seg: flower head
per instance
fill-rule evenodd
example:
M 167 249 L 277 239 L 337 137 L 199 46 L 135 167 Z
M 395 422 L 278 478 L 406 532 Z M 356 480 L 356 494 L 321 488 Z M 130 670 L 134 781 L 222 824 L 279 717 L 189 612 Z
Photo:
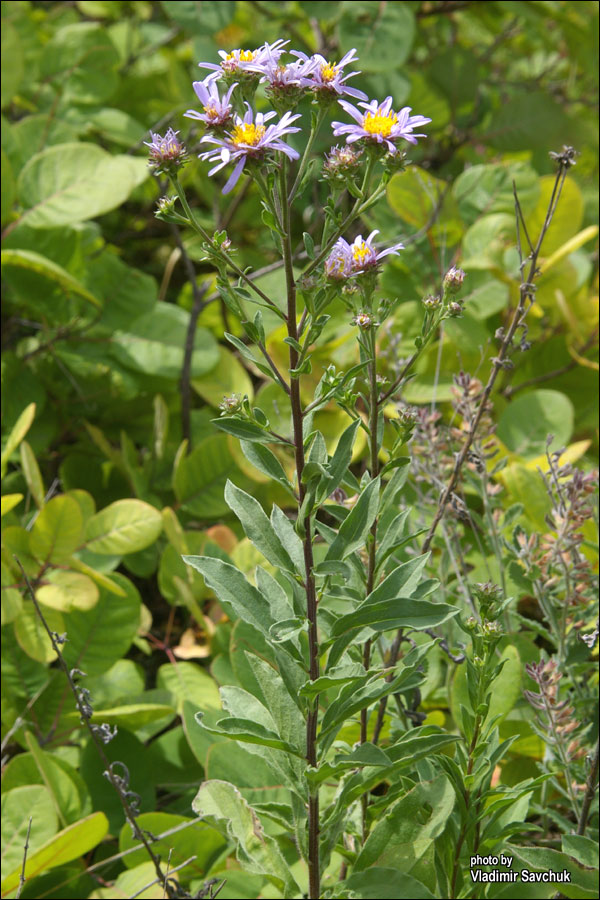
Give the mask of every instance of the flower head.
M 347 95 L 362 100 L 366 100 L 367 96 L 364 92 L 348 86 L 345 82 L 350 78 L 361 73 L 357 71 L 344 74 L 344 67 L 350 63 L 357 61 L 356 50 L 352 49 L 338 62 L 330 62 L 320 54 L 316 54 L 309 58 L 306 54 L 298 51 L 292 51 L 292 55 L 307 63 L 311 63 L 310 77 L 305 79 L 305 85 L 315 90 L 317 94 L 334 96 L 339 95 Z
M 373 239 L 380 232 L 376 230 L 371 233 L 365 241 L 360 234 L 350 245 L 344 238 L 339 238 L 335 244 L 325 263 L 325 272 L 328 278 L 334 280 L 342 280 L 374 269 L 378 264 L 380 260 L 391 254 L 397 255 L 399 249 L 403 249 L 403 244 L 399 243 L 378 253 L 372 243 Z
M 193 87 L 196 94 L 203 106 L 204 113 L 199 113 L 194 110 L 188 110 L 184 115 L 189 118 L 200 120 L 210 127 L 226 125 L 231 119 L 232 107 L 230 99 L 237 82 L 233 83 L 221 98 L 217 83 L 220 77 L 218 73 L 213 73 L 200 82 L 194 82 Z
M 177 168 L 184 164 L 187 160 L 187 150 L 178 137 L 179 132 L 169 128 L 164 137 L 157 133 L 150 132 L 152 140 L 144 143 L 149 149 L 149 164 L 154 170 L 155 174 L 174 174 Z
M 277 114 L 272 111 L 264 114 L 259 112 L 254 116 L 251 108 L 247 103 L 247 111 L 243 118 L 236 115 L 234 119 L 234 126 L 222 139 L 211 135 L 205 135 L 200 141 L 216 144 L 216 148 L 201 154 L 199 158 L 218 163 L 208 173 L 212 175 L 231 162 L 235 162 L 235 167 L 221 193 L 227 194 L 236 185 L 248 158 L 261 158 L 268 151 L 277 151 L 285 153 L 290 159 L 297 159 L 300 155 L 282 140 L 283 136 L 301 130 L 290 126 L 299 116 L 286 112 L 277 124 L 265 125 Z
M 463 284 L 466 274 L 462 269 L 453 265 L 445 274 L 443 283 L 445 288 L 448 293 L 455 294 L 459 292 Z
M 199 67 L 216 71 L 220 75 L 235 75 L 249 71 L 254 72 L 256 66 L 266 62 L 269 57 L 278 59 L 288 41 L 280 39 L 272 44 L 266 43 L 259 48 L 254 50 L 236 49 L 229 52 L 220 50 L 221 64 L 203 62 L 199 63 Z
M 361 235 L 356 238 L 350 247 L 350 251 L 352 255 L 352 274 L 359 274 L 375 267 L 381 259 L 391 254 L 398 255 L 398 250 L 403 249 L 404 244 L 398 243 L 389 248 L 378 253 L 372 244 L 373 239 L 379 232 L 375 230 L 364 240 Z
M 323 167 L 323 174 L 326 179 L 333 182 L 345 182 L 348 176 L 355 174 L 359 166 L 360 162 L 361 151 L 347 145 L 343 145 L 342 147 L 334 146 L 326 157 Z
M 324 268 L 327 278 L 336 281 L 347 279 L 352 275 L 352 255 L 350 246 L 345 239 L 339 238 L 333 247 L 325 262 Z
M 356 124 L 349 124 L 338 122 L 332 122 L 333 132 L 335 136 L 347 135 L 347 143 L 352 143 L 360 139 L 384 145 L 393 156 L 398 152 L 397 143 L 401 138 L 413 144 L 417 143 L 416 138 L 427 136 L 423 134 L 413 134 L 413 129 L 428 123 L 432 119 L 421 116 L 410 116 L 411 108 L 407 106 L 398 112 L 392 111 L 392 97 L 388 96 L 380 105 L 375 99 L 369 103 L 360 102 L 359 106 L 364 108 L 364 113 L 348 102 L 343 100 L 339 100 L 340 106 L 355 120 Z
M 371 313 L 363 311 L 361 311 L 355 315 L 352 320 L 352 324 L 356 325 L 360 330 L 367 330 L 379 324 Z

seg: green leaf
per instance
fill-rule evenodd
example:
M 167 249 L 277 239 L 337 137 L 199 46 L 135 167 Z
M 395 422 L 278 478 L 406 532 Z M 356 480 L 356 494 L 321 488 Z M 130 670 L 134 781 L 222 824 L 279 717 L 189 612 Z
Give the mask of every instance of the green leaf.
M 514 856 L 513 870 L 521 871 L 526 868 L 530 872 L 561 872 L 566 869 L 570 876 L 569 882 L 560 883 L 560 892 L 571 898 L 593 898 L 597 896 L 598 876 L 597 870 L 582 868 L 567 855 L 559 851 L 541 847 L 524 847 L 508 844 L 505 850 Z M 555 885 L 552 895 L 557 891 Z
M 305 755 L 305 720 L 299 709 L 282 680 L 281 676 L 272 666 L 254 654 L 246 653 L 246 656 L 263 695 L 264 704 L 271 716 L 281 737 L 294 747 L 295 751 L 302 759 Z
M 102 302 L 66 270 L 49 259 L 34 251 L 22 249 L 8 249 L 1 251 L 0 262 L 3 267 L 10 266 L 22 268 L 40 275 L 56 283 L 68 295 L 72 294 L 82 298 L 97 308 L 102 308 Z
M 452 811 L 455 803 L 455 793 L 452 784 L 444 774 L 434 780 L 418 784 L 397 802 L 375 826 L 364 845 L 354 865 L 354 871 L 367 871 L 375 865 L 399 869 L 404 873 L 410 873 L 418 860 L 428 850 L 434 839 L 441 834 Z
M 0 515 L 3 516 L 7 514 L 20 503 L 23 498 L 23 494 L 16 493 L 12 494 L 8 494 L 1 497 L 1 510 Z
M 130 581 L 119 573 L 113 573 L 112 578 L 126 593 L 121 597 L 101 587 L 99 602 L 90 610 L 75 610 L 62 614 L 64 626 L 69 639 L 61 650 L 69 668 L 78 667 L 91 676 L 101 674 L 109 669 L 119 659 L 126 654 L 139 629 L 141 600 L 138 591 Z
M 279 460 L 272 451 L 261 443 L 243 440 L 241 442 L 241 448 L 245 457 L 254 467 L 274 481 L 276 481 L 293 494 L 293 489 Z
M 587 868 L 594 869 L 598 869 L 598 844 L 590 838 L 574 834 L 566 834 L 562 836 L 562 849 L 564 853 L 573 858 Z
M 192 34 L 203 34 L 219 32 L 227 26 L 234 17 L 236 5 L 235 0 L 220 0 L 219 4 L 200 0 L 161 0 L 161 5 L 169 17 L 184 29 Z
M 356 48 L 362 70 L 369 72 L 386 73 L 391 70 L 396 70 L 409 56 L 415 33 L 415 23 L 412 11 L 405 4 L 386 4 L 383 8 L 377 3 L 362 0 L 353 0 L 352 4 L 344 4 L 342 17 L 339 24 L 339 38 L 340 46 L 346 48 Z
M 20 448 L 21 464 L 26 482 L 38 509 L 42 508 L 45 501 L 45 490 L 41 473 L 34 453 L 30 445 L 26 441 L 22 441 Z
M 62 569 L 53 569 L 45 576 L 41 586 L 36 589 L 36 598 L 41 604 L 66 613 L 72 609 L 87 610 L 93 608 L 99 599 L 99 590 L 95 582 L 87 575 Z
M 232 416 L 224 416 L 210 420 L 212 424 L 221 431 L 230 434 L 239 439 L 244 441 L 264 443 L 271 443 L 276 442 L 276 439 L 262 428 L 252 422 Z
M 379 497 L 380 479 L 375 477 L 362 492 L 354 506 L 342 523 L 338 533 L 327 552 L 326 559 L 344 559 L 356 550 L 364 546 L 370 529 L 377 514 L 379 506 Z
M 449 190 L 447 183 L 437 178 L 427 171 L 416 166 L 411 166 L 406 172 L 394 175 L 390 181 L 387 190 L 387 199 L 392 210 L 411 226 L 418 229 L 427 228 L 429 234 L 437 243 L 456 244 L 460 238 L 463 228 L 454 199 Z
M 174 473 L 174 493 L 184 510 L 202 519 L 214 519 L 227 513 L 228 508 L 223 498 L 224 488 L 228 478 L 239 473 L 236 463 L 228 448 L 228 438 L 224 435 L 212 435 L 199 443 L 189 455 L 181 457 Z
M 9 761 L 4 770 L 2 780 L 2 793 L 17 787 L 29 785 L 44 785 L 51 795 L 55 812 L 59 816 L 62 825 L 72 824 L 91 812 L 91 804 L 87 789 L 80 775 L 69 763 L 52 753 L 41 749 L 37 741 L 30 732 L 26 732 L 25 737 L 31 752 L 20 753 Z
M 126 331 L 118 331 L 112 337 L 111 352 L 120 363 L 135 372 L 173 379 L 180 378 L 184 359 L 184 351 L 190 319 L 190 314 L 178 306 L 159 301 L 150 311 L 140 316 L 129 325 Z M 219 361 L 219 350 L 213 335 L 205 328 L 196 328 L 191 363 L 191 377 L 199 377 L 213 369 Z
M 182 713 L 184 701 L 188 700 L 202 709 L 221 709 L 221 702 L 216 682 L 207 672 L 198 665 L 190 662 L 179 662 L 175 664 L 167 663 L 159 667 L 156 684 L 157 688 L 169 691 L 174 697 L 178 713 Z
M 199 817 L 213 819 L 216 827 L 223 832 L 235 843 L 237 850 L 237 857 L 243 867 L 251 873 L 263 875 L 281 891 L 286 898 L 296 896 L 300 891 L 274 839 L 265 833 L 261 822 L 256 813 L 242 797 L 239 791 L 232 785 L 225 782 L 213 780 L 203 783 L 191 805 Z
M 27 433 L 35 417 L 36 407 L 36 403 L 30 403 L 19 416 L 9 434 L 5 445 L 1 455 L 0 470 L 1 477 L 3 478 L 5 474 L 8 461 Z
M 24 73 L 24 51 L 18 33 L 9 21 L 3 17 L 1 41 L 1 105 L 3 109 L 9 104 L 19 89 Z
M 41 74 L 44 80 L 54 81 L 61 87 L 61 101 L 67 105 L 72 103 L 91 104 L 99 104 L 111 96 L 118 86 L 117 68 L 119 63 L 119 54 L 105 27 L 97 23 L 87 22 L 77 22 L 60 28 L 44 46 L 44 52 L 41 57 Z
M 59 225 L 71 225 L 94 218 L 119 206 L 126 200 L 133 189 L 147 177 L 148 171 L 145 161 L 125 155 L 111 156 L 95 144 L 79 143 L 68 143 L 53 146 L 33 156 L 22 169 L 17 185 L 19 197 L 26 210 L 22 218 L 29 226 L 37 228 L 50 228 Z
M 345 477 L 352 458 L 352 452 L 357 431 L 360 423 L 359 420 L 354 420 L 350 425 L 341 435 L 332 458 L 327 467 L 329 475 L 327 481 L 320 487 L 319 496 L 324 497 L 329 495 L 341 484 Z
M 34 853 L 49 839 L 55 835 L 59 827 L 56 809 L 49 790 L 45 786 L 37 785 L 27 785 L 13 788 L 2 794 L 2 814 L 1 823 L 2 845 L 2 893 L 11 888 L 5 888 L 5 882 L 12 871 L 21 868 L 24 846 L 30 816 L 32 820 L 30 842 L 30 852 Z M 14 886 L 18 885 L 18 875 Z
M 252 625 L 268 638 L 270 626 L 274 624 L 268 601 L 244 576 L 236 567 L 219 559 L 202 556 L 184 556 L 182 560 L 202 574 L 208 587 L 214 590 L 227 615 L 234 619 L 240 618 Z
M 295 575 L 295 566 L 258 501 L 242 490 L 236 487 L 232 482 L 228 480 L 225 489 L 225 499 L 228 505 L 240 521 L 246 535 L 254 545 L 272 565 Z
M 490 131 L 481 138 L 498 150 L 513 152 L 522 150 L 543 149 L 562 146 L 565 136 L 572 127 L 564 110 L 549 94 L 538 91 L 521 92 L 513 91 L 510 103 L 501 105 L 492 118 Z
M 123 555 L 141 550 L 152 544 L 158 537 L 162 530 L 162 518 L 160 512 L 149 504 L 137 499 L 122 499 L 114 502 L 89 519 L 86 526 L 86 548 L 94 553 Z
M 25 878 L 29 879 L 38 875 L 50 868 L 60 866 L 82 856 L 98 845 L 108 831 L 108 822 L 105 815 L 101 812 L 96 812 L 63 830 L 33 853 L 29 852 L 25 867 Z M 21 861 L 18 866 L 3 880 L 1 887 L 3 894 L 10 892 L 18 886 L 21 869 Z M 22 858 L 22 845 L 19 852 Z
M 263 725 L 250 719 L 235 717 L 222 718 L 215 725 L 209 726 L 204 724 L 202 720 L 203 715 L 200 711 L 197 715 L 197 723 L 213 734 L 225 736 L 231 739 L 251 744 L 256 744 L 289 753 L 303 759 L 304 753 L 295 749 L 287 742 L 281 739 L 277 733 L 267 728 Z
M 345 882 L 339 897 L 347 897 L 362 898 L 362 900 L 434 900 L 435 896 L 424 884 L 404 871 L 400 871 L 396 868 L 374 867 L 367 872 L 354 872 Z
M 502 651 L 499 662 L 505 661 L 502 670 L 492 684 L 489 710 L 485 721 L 490 721 L 497 716 L 504 718 L 516 704 L 522 692 L 523 667 L 517 647 L 513 645 L 507 645 Z M 471 709 L 468 691 L 466 666 L 459 666 L 455 671 L 450 693 L 450 704 L 455 721 L 462 723 L 461 706 L 467 709 Z
M 394 628 L 406 628 L 416 630 L 436 627 L 459 613 L 459 608 L 447 604 L 402 597 L 394 597 L 377 603 L 365 601 L 352 613 L 343 616 L 334 623 L 331 632 L 332 637 L 337 637 L 355 628 L 371 627 L 377 634 Z
M 170 868 L 174 868 L 191 857 L 195 857 L 179 874 L 179 879 L 186 883 L 192 878 L 203 877 L 226 847 L 227 843 L 219 832 L 195 819 L 163 812 L 154 812 L 141 814 L 136 820 L 140 828 L 157 836 L 188 823 L 188 827 L 152 843 L 153 851 L 164 860 L 170 859 Z M 119 851 L 124 852 L 136 847 L 141 848 L 123 857 L 123 861 L 128 868 L 134 868 L 147 860 L 147 851 L 133 836 L 129 825 L 125 822 L 119 836 Z
M 71 497 L 67 495 L 61 495 L 51 499 L 43 508 L 37 517 L 30 535 L 30 546 L 32 554 L 42 563 L 50 562 L 56 564 L 65 563 L 74 552 L 80 547 L 83 536 L 83 518 L 79 504 Z
M 104 723 L 135 731 L 149 724 L 169 717 L 175 719 L 175 710 L 173 706 L 162 703 L 157 703 L 145 700 L 143 694 L 139 702 L 126 704 L 121 706 L 95 709 L 92 721 L 96 726 Z M 80 715 L 77 711 L 68 715 L 77 723 L 80 719 Z
M 554 436 L 551 447 L 554 451 L 567 445 L 573 432 L 574 412 L 572 401 L 564 394 L 551 390 L 536 390 L 519 395 L 504 409 L 498 421 L 497 434 L 501 441 L 513 452 L 527 459 L 536 457 L 545 453 L 548 434 Z
M 475 165 L 468 168 L 458 176 L 453 185 L 452 192 L 462 215 L 468 222 L 473 222 L 480 214 L 503 213 L 510 214 L 514 218 L 514 207 L 515 203 L 513 189 L 514 182 L 522 209 L 528 211 L 535 207 L 540 193 L 539 178 L 536 172 L 527 162 L 501 162 L 491 164 Z

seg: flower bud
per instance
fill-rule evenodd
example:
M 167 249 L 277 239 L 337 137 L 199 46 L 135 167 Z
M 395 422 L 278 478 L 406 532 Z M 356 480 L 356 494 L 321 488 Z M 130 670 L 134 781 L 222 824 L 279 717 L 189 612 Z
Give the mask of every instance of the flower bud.
M 370 328 L 379 324 L 371 313 L 361 311 L 352 318 L 352 324 L 356 325 L 362 330 L 369 330 Z
M 170 127 L 163 138 L 159 133 L 151 133 L 152 142 L 144 142 L 149 149 L 149 165 L 156 175 L 164 174 L 173 177 L 177 171 L 188 159 L 187 151 L 184 145 L 178 138 L 178 133 Z
M 456 266 L 452 266 L 447 272 L 444 278 L 444 290 L 449 293 L 454 294 L 459 292 L 466 276 L 464 271 Z

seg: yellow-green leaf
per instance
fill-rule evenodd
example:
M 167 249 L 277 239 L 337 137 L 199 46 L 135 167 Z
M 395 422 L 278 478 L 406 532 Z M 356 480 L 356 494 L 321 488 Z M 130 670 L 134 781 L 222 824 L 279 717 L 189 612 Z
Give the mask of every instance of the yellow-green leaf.
M 25 869 L 25 876 L 27 880 L 37 876 L 49 869 L 65 864 L 82 856 L 99 844 L 108 831 L 108 821 L 103 812 L 96 812 L 63 830 L 34 853 L 27 858 Z M 18 886 L 21 869 L 20 863 L 3 881 L 1 887 L 3 895 L 12 891 Z

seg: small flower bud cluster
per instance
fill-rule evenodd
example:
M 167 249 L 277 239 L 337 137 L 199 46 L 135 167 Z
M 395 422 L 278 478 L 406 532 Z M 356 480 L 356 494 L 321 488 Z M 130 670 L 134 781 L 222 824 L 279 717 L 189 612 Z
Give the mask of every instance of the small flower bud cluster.
M 188 159 L 188 155 L 185 146 L 178 138 L 179 132 L 169 128 L 164 137 L 157 133 L 151 133 L 152 142 L 144 142 L 149 149 L 149 158 L 148 163 L 156 175 L 163 174 L 172 177 L 176 175 L 179 168 L 183 166 Z
M 362 152 L 349 145 L 343 146 L 335 146 L 327 155 L 323 167 L 323 178 L 333 184 L 345 185 L 359 170 Z
M 233 394 L 231 395 L 224 396 L 218 407 L 220 411 L 220 416 L 229 416 L 241 413 L 243 409 L 243 399 L 241 395 L 237 394 Z

